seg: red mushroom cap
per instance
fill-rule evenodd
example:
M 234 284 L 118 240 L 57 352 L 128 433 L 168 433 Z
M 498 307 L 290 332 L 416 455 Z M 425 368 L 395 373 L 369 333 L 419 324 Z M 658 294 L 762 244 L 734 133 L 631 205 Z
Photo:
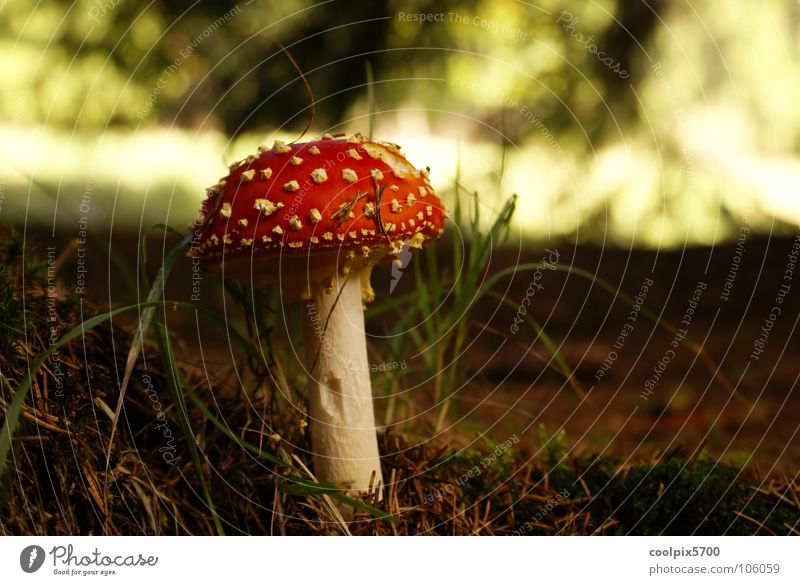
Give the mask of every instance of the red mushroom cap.
M 215 262 L 243 256 L 277 256 L 283 254 L 311 254 L 347 250 L 348 254 L 374 258 L 398 251 L 406 244 L 412 247 L 421 247 L 425 240 L 438 237 L 443 231 L 445 210 L 428 181 L 427 171 L 417 170 L 406 160 L 396 145 L 372 140 L 358 134 L 348 138 L 335 139 L 328 135 L 321 140 L 287 145 L 277 140 L 272 148 L 259 147 L 260 152 L 230 166 L 230 174 L 209 189 L 196 223 L 191 227 L 195 233 L 191 253 Z

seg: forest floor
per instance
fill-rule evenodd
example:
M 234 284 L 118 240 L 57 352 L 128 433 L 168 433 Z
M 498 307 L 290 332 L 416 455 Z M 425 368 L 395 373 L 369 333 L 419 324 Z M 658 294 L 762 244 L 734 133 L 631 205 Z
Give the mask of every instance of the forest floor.
M 330 496 L 307 486 L 296 461 L 309 463 L 307 434 L 302 418 L 272 397 L 246 394 L 233 383 L 229 349 L 221 336 L 204 344 L 204 357 L 214 370 L 210 378 L 189 354 L 191 327 L 172 329 L 180 368 L 198 400 L 187 402 L 193 437 L 203 457 L 199 468 L 192 463 L 158 352 L 149 340 L 133 371 L 122 418 L 111 444 L 111 422 L 135 321 L 122 319 L 98 325 L 59 351 L 33 378 L 0 487 L 0 527 L 5 534 L 512 534 L 798 534 L 800 518 L 800 448 L 796 439 L 800 423 L 800 398 L 796 392 L 798 339 L 794 334 L 800 303 L 790 298 L 771 328 L 766 350 L 753 360 L 754 344 L 776 300 L 792 239 L 752 239 L 738 255 L 735 245 L 670 252 L 604 250 L 590 246 L 559 246 L 559 262 L 586 269 L 635 297 L 649 279 L 644 306 L 678 326 L 697 295 L 686 335 L 704 348 L 701 354 L 682 344 L 669 354 L 674 334 L 638 315 L 622 345 L 614 345 L 633 307 L 588 280 L 547 273 L 533 303 L 537 318 L 573 371 L 572 385 L 553 369 L 551 356 L 534 336 L 505 334 L 512 314 L 484 301 L 472 311 L 475 335 L 462 360 L 466 382 L 454 391 L 447 426 L 436 428 L 432 417 L 418 414 L 414 427 L 391 425 L 380 436 L 387 491 L 381 502 L 367 496 L 350 524 L 341 521 Z M 109 274 L 109 264 L 95 259 L 89 293 L 78 299 L 60 278 L 49 294 L 46 245 L 37 247 L 41 263 L 32 262 L 32 250 L 7 245 L 0 262 L 2 417 L 35 358 L 49 347 L 51 326 L 64 333 L 84 322 L 112 297 L 116 307 L 132 299 Z M 165 297 L 186 299 L 191 285 L 191 265 L 177 264 Z M 492 258 L 492 269 L 540 259 L 543 252 L 502 249 Z M 529 283 L 523 274 L 509 283 L 505 297 L 522 300 Z M 379 295 L 388 285 L 388 273 L 377 271 L 373 284 Z M 728 295 L 723 293 L 735 255 L 739 266 Z M 415 405 L 421 414 L 428 405 L 423 397 Z M 156 417 L 153 395 L 164 415 Z M 224 432 L 209 413 L 224 421 Z

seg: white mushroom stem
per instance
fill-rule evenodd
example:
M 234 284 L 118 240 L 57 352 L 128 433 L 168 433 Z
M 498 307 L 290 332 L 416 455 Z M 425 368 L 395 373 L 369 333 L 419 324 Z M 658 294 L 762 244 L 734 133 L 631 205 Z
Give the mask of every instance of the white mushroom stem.
M 371 479 L 374 486 L 383 485 L 381 472 L 366 344 L 362 298 L 362 275 L 354 271 L 348 278 L 342 277 L 328 289 L 319 284 L 312 285 L 311 300 L 307 302 L 304 313 L 304 332 L 306 343 L 306 367 L 309 378 L 310 427 L 315 474 L 319 481 L 336 483 L 347 487 L 350 494 L 368 491 Z

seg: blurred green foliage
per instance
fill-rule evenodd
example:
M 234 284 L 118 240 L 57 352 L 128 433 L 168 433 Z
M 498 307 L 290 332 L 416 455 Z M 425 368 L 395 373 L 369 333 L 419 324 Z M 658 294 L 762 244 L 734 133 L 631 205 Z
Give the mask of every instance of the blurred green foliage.
M 527 107 L 548 118 L 550 128 L 565 127 L 610 99 L 618 122 L 636 117 L 636 107 L 619 89 L 627 83 L 572 39 L 564 26 L 553 26 L 560 10 L 555 2 L 544 2 L 539 9 L 518 2 L 393 0 L 363 3 L 334 1 L 317 4 L 300 0 L 249 3 L 226 0 L 140 4 L 131 0 L 54 0 L 33 10 L 28 0 L 8 0 L 0 24 L 5 54 L 14 60 L 5 64 L 0 107 L 4 118 L 73 130 L 160 124 L 214 127 L 232 134 L 264 125 L 300 128 L 306 121 L 308 101 L 297 74 L 276 43 L 287 45 L 311 83 L 317 102 L 318 126 L 327 127 L 341 122 L 349 107 L 364 95 L 365 61 L 369 58 L 377 74 L 379 102 L 386 109 L 401 107 L 412 95 L 415 101 L 432 103 L 447 95 L 451 110 L 485 101 L 487 123 L 499 125 L 509 96 L 524 96 Z M 665 2 L 621 3 L 605 0 L 594 7 L 578 5 L 570 10 L 579 21 L 581 34 L 591 35 L 628 70 L 634 69 L 641 44 L 647 44 Z M 447 83 L 453 76 L 492 82 L 478 95 Z M 535 128 L 517 123 L 504 128 L 510 141 L 519 142 Z M 594 133 L 614 125 L 609 117 L 598 117 L 587 129 Z M 443 21 L 408 22 L 415 14 L 440 14 Z

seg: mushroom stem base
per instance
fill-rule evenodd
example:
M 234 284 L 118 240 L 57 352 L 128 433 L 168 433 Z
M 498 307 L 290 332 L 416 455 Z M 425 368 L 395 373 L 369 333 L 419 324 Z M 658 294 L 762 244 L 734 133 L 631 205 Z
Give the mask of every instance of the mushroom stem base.
M 315 475 L 319 481 L 330 482 L 345 486 L 350 494 L 368 491 L 371 480 L 376 489 L 383 485 L 375 425 L 374 409 L 367 355 L 362 298 L 362 274 L 353 271 L 348 278 L 342 278 L 328 290 L 318 284 L 312 285 L 311 300 L 306 303 L 304 314 L 304 332 L 306 343 L 306 367 L 309 378 L 309 411 Z

